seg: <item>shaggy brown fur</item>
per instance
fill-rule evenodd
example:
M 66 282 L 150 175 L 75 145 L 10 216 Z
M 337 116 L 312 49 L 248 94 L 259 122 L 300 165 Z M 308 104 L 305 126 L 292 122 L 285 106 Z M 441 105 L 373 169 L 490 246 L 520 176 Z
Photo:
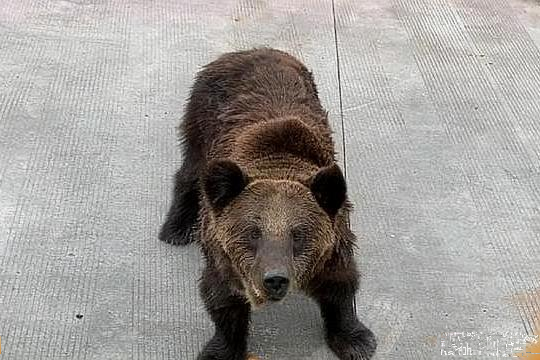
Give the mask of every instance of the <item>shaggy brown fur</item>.
M 325 324 L 327 343 L 340 359 L 365 359 L 371 357 L 375 349 L 374 335 L 358 321 L 354 313 L 353 302 L 358 277 L 353 257 L 354 235 L 350 232 L 347 222 L 349 210 L 344 177 L 335 162 L 334 147 L 326 113 L 320 103 L 311 73 L 298 60 L 283 52 L 271 49 L 257 49 L 227 54 L 206 66 L 196 79 L 180 130 L 184 147 L 184 162 L 176 177 L 174 200 L 159 238 L 173 244 L 187 244 L 194 236 L 201 246 L 206 260 L 206 267 L 201 282 L 201 293 L 207 309 L 216 327 L 215 335 L 200 354 L 199 359 L 243 360 L 246 356 L 246 343 L 250 310 L 268 302 L 282 299 L 290 287 L 301 290 L 318 301 Z

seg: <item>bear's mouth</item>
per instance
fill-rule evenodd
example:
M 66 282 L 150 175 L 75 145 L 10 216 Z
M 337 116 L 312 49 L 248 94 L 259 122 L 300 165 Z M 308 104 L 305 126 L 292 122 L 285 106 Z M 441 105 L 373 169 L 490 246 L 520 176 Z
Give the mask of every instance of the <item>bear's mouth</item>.
M 248 302 L 252 307 L 253 309 L 257 309 L 262 307 L 267 301 L 267 299 L 263 291 L 260 290 L 256 285 L 251 282 L 242 281 L 246 297 Z
M 285 295 L 281 296 L 277 296 L 273 295 L 268 297 L 268 300 L 274 302 L 278 302 L 284 299 Z

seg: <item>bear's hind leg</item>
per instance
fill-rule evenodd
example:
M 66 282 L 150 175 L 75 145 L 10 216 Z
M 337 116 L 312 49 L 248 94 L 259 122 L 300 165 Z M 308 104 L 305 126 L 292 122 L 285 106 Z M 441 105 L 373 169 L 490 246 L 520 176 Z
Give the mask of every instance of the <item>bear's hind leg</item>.
M 162 226 L 159 235 L 159 239 L 165 242 L 176 245 L 185 245 L 189 243 L 193 240 L 193 232 L 198 218 L 199 208 L 199 198 L 200 194 L 199 185 L 199 167 L 201 166 L 197 156 L 192 153 L 188 152 L 181 167 L 176 173 L 175 178 L 173 201 L 166 217 L 166 221 Z

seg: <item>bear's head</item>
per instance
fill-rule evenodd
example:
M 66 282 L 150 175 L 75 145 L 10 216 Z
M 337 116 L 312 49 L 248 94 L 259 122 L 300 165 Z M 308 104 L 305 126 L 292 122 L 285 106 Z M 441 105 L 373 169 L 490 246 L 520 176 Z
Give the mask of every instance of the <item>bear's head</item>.
M 334 220 L 346 201 L 346 183 L 342 173 L 337 164 L 321 168 L 304 181 L 261 179 L 252 180 L 235 162 L 228 160 L 212 160 L 208 165 L 207 170 L 202 180 L 203 194 L 211 213 L 213 233 L 219 244 L 242 281 L 247 296 L 251 304 L 255 306 L 261 305 L 269 301 L 280 301 L 291 287 L 302 288 L 311 280 L 317 267 L 329 256 L 336 242 Z

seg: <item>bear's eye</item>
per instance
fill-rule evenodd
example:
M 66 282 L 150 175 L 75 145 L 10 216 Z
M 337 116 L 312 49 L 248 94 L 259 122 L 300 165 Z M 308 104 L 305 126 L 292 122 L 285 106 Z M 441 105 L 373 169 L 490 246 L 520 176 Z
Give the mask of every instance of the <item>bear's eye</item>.
M 245 228 L 245 229 L 242 236 L 245 243 L 248 248 L 254 251 L 257 249 L 259 243 L 262 236 L 262 233 L 260 228 L 254 225 L 250 225 Z
M 308 229 L 302 226 L 299 226 L 292 229 L 291 234 L 292 239 L 293 243 L 293 254 L 295 257 L 300 255 L 304 249 L 306 244 L 309 231 Z

